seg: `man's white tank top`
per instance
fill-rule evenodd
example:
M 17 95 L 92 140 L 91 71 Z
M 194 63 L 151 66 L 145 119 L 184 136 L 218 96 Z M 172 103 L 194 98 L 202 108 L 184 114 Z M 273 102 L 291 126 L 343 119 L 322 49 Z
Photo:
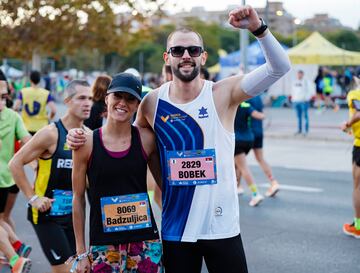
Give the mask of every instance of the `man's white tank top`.
M 236 188 L 236 177 L 234 165 L 234 148 L 235 144 L 234 133 L 225 130 L 218 117 L 213 99 L 212 82 L 206 80 L 200 93 L 193 101 L 183 104 L 177 104 L 170 101 L 169 96 L 170 81 L 160 87 L 157 102 L 153 127 L 156 134 L 162 169 L 163 185 L 162 239 L 172 241 L 195 242 L 200 239 L 218 239 L 234 237 L 240 233 L 239 220 L 239 206 Z

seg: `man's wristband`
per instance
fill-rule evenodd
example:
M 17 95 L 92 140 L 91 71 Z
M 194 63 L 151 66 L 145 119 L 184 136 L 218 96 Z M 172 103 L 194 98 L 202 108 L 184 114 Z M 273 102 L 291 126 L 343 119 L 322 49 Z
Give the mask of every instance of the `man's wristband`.
M 34 195 L 29 199 L 28 203 L 27 203 L 29 207 L 31 207 L 33 202 L 37 199 L 39 198 L 39 196 L 35 194 L 36 195 Z
M 259 18 L 261 22 L 261 24 L 259 28 L 252 32 L 252 33 L 254 36 L 258 36 L 264 33 L 268 27 L 262 18 Z

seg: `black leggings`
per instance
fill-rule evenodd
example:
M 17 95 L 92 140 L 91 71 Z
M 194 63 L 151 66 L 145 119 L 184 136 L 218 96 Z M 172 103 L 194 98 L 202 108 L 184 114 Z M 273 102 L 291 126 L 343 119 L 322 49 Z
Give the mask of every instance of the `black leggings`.
M 164 258 L 164 262 L 166 273 L 201 273 L 202 261 L 204 259 L 209 273 L 248 273 L 245 255 L 240 234 L 232 238 L 212 240 L 199 240 L 195 243 L 181 242 L 163 241 Z

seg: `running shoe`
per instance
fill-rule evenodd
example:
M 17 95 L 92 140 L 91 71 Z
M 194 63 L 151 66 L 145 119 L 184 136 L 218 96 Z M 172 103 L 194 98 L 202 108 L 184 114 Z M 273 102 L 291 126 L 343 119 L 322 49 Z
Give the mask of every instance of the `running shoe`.
M 265 195 L 267 197 L 274 197 L 279 190 L 280 190 L 280 186 L 278 182 L 275 180 L 271 182 L 271 186 L 269 188 L 266 192 Z
M 360 230 L 357 230 L 355 227 L 354 222 L 351 224 L 349 224 L 347 223 L 343 225 L 343 232 L 348 235 L 351 236 L 356 237 L 354 238 L 360 239 Z
M 260 204 L 261 202 L 264 198 L 261 194 L 258 194 L 254 196 L 253 195 L 250 202 L 249 203 L 250 206 L 254 207 Z
M 18 261 L 17 261 L 13 267 L 11 272 L 14 273 L 29 273 L 31 268 L 31 260 L 29 258 L 19 257 Z
M 244 188 L 242 186 L 238 186 L 237 189 L 237 193 L 240 195 L 244 194 Z
M 32 247 L 23 243 L 22 243 L 19 249 L 16 251 L 19 256 L 27 258 L 30 254 L 32 250 Z

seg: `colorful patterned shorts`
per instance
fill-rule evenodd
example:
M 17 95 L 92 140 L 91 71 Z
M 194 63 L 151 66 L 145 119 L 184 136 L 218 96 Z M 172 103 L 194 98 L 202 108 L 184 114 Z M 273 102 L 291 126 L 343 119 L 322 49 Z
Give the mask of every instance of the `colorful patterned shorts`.
M 160 240 L 151 240 L 139 242 L 116 245 L 92 246 L 90 247 L 91 257 L 93 261 L 92 264 L 92 273 L 163 273 L 162 256 L 162 245 Z

